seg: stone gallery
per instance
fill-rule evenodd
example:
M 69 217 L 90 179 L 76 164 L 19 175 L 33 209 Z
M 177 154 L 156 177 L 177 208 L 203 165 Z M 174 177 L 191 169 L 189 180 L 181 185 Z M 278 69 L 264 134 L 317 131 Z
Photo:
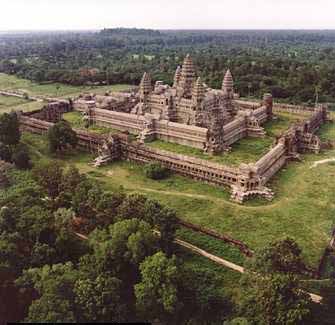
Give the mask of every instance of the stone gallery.
M 206 152 L 212 154 L 228 151 L 233 143 L 246 136 L 261 137 L 266 135 L 261 125 L 272 118 L 272 98 L 271 94 L 266 94 L 262 105 L 255 110 L 245 109 L 239 106 L 234 100 L 234 81 L 229 69 L 223 78 L 222 89 L 218 90 L 209 88 L 196 74 L 191 57 L 187 55 L 182 66 L 177 68 L 174 78 L 173 86 L 165 85 L 158 80 L 152 87 L 151 77 L 148 73 L 144 73 L 138 92 L 131 94 L 117 94 L 105 96 L 84 95 L 74 101 L 74 108 L 83 111 L 90 122 L 111 127 L 120 130 L 125 130 L 138 135 L 140 141 L 145 142 L 158 139 L 202 149 Z

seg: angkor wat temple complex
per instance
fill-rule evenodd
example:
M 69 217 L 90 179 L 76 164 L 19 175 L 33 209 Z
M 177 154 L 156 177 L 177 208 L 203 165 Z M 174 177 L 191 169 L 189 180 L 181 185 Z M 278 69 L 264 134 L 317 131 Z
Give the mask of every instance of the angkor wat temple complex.
M 59 100 L 55 103 L 49 103 L 41 110 L 20 114 L 21 129 L 40 134 L 46 133 L 52 124 L 62 119 L 63 114 L 72 110 L 80 111 L 88 124 L 96 124 L 119 130 L 118 134 L 101 135 L 80 129 L 75 129 L 81 147 L 97 153 L 96 166 L 115 160 L 124 159 L 140 163 L 157 162 L 175 172 L 201 181 L 220 186 L 230 186 L 233 201 L 241 202 L 255 195 L 261 195 L 271 200 L 273 192 L 266 186 L 269 180 L 288 162 L 306 152 L 319 153 L 322 148 L 330 145 L 321 141 L 316 132 L 323 124 L 329 121 L 329 112 L 325 105 L 310 107 L 279 104 L 274 104 L 271 94 L 265 94 L 261 102 L 250 102 L 239 100 L 234 93 L 234 82 L 229 69 L 224 76 L 221 90 L 208 88 L 196 75 L 191 58 L 187 56 L 182 67 L 177 68 L 172 86 L 166 85 L 158 81 L 153 88 L 149 74 L 145 73 L 137 91 L 112 93 L 101 96 L 90 94 L 83 95 L 70 101 Z M 299 115 L 299 121 L 274 139 L 272 146 L 258 161 L 242 163 L 238 166 L 228 166 L 202 159 L 153 148 L 144 143 L 158 139 L 202 149 L 210 155 L 230 150 L 230 145 L 245 137 L 262 137 L 266 134 L 262 125 L 267 121 L 273 119 L 276 113 L 283 113 Z M 137 135 L 137 141 L 132 140 L 130 134 Z
M 152 85 L 151 78 L 148 73 L 144 73 L 138 92 L 133 94 L 117 93 L 107 96 L 97 96 L 87 95 L 77 99 L 74 103 L 75 109 L 84 111 L 89 122 L 108 126 L 118 130 L 125 130 L 138 135 L 140 140 L 144 142 L 159 139 L 175 143 L 187 145 L 201 149 L 208 153 L 217 153 L 230 149 L 230 145 L 242 138 L 248 136 L 262 137 L 265 133 L 261 125 L 272 117 L 272 97 L 269 93 L 265 95 L 263 105 L 254 110 L 240 107 L 234 99 L 234 85 L 233 78 L 229 70 L 225 73 L 222 84 L 222 88 L 218 90 L 209 88 L 196 74 L 191 57 L 187 55 L 182 66 L 177 68 L 172 86 L 166 85 L 159 81 Z

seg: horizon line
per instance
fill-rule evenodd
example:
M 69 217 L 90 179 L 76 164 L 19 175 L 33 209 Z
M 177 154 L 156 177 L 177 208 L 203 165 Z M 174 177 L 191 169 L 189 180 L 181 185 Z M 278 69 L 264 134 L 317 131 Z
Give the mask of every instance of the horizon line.
M 102 27 L 100 28 L 53 28 L 31 29 L 7 29 L 0 30 L 0 33 L 11 32 L 60 32 L 83 31 L 100 31 L 106 29 L 142 29 L 146 30 L 167 31 L 335 31 L 335 27 L 333 28 L 159 28 L 137 27 Z

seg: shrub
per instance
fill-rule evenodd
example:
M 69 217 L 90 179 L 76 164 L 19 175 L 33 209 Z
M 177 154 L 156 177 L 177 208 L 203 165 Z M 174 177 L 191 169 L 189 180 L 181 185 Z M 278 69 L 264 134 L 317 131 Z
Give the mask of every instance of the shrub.
M 145 173 L 148 178 L 156 180 L 164 179 L 164 178 L 168 177 L 169 173 L 169 170 L 160 164 L 158 163 L 149 163 L 145 168 Z
M 31 163 L 30 158 L 27 147 L 24 145 L 21 144 L 16 147 L 12 156 L 12 160 L 17 168 L 22 169 L 27 169 L 31 168 Z
M 78 140 L 77 136 L 74 130 L 72 130 L 71 126 L 68 122 L 64 121 L 60 121 L 51 127 L 50 128 L 48 132 L 48 136 L 50 151 L 52 152 L 61 151 L 65 149 L 69 146 L 76 147 Z
M 0 142 L 0 160 L 3 160 L 7 162 L 11 162 L 12 155 L 9 146 L 7 146 Z

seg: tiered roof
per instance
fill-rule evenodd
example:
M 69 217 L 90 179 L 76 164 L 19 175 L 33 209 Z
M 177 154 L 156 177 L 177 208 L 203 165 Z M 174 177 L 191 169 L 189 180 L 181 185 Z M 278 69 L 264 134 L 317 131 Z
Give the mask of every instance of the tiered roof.
M 194 67 L 193 62 L 189 54 L 188 53 L 184 60 L 181 72 L 179 86 L 183 88 L 185 97 L 186 96 L 191 96 L 192 88 L 196 76 Z
M 177 87 L 178 84 L 180 80 L 181 74 L 181 68 L 182 67 L 178 66 L 175 73 L 173 87 Z
M 152 90 L 151 78 L 149 74 L 146 72 L 145 72 L 142 78 L 140 86 L 140 90 L 144 93 L 150 93 Z
M 192 92 L 192 98 L 193 98 L 197 99 L 197 101 L 202 101 L 205 96 L 205 90 L 204 86 L 200 77 L 199 77 L 193 87 Z
M 232 89 L 234 87 L 234 83 L 232 75 L 229 69 L 228 69 L 225 75 L 223 80 L 222 87 L 223 90 L 228 89 Z

